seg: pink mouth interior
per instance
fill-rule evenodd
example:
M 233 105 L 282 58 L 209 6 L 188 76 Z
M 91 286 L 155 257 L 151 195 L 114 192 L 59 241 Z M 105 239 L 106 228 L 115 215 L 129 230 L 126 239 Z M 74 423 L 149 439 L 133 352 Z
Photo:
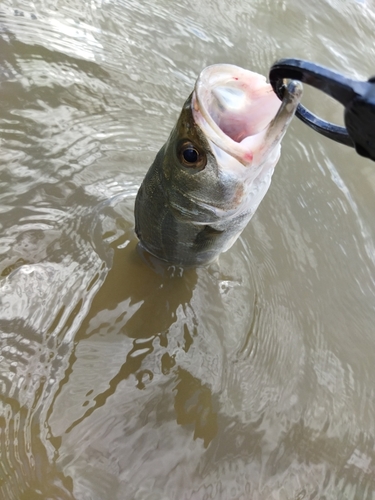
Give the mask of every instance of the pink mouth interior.
M 224 133 L 234 141 L 239 143 L 249 136 L 254 136 L 266 128 L 275 116 L 280 106 L 280 102 L 273 91 L 271 86 L 264 81 L 264 78 L 257 74 L 251 74 L 244 79 L 234 76 L 223 85 L 214 86 L 211 91 L 209 102 L 206 103 L 207 109 L 213 120 Z

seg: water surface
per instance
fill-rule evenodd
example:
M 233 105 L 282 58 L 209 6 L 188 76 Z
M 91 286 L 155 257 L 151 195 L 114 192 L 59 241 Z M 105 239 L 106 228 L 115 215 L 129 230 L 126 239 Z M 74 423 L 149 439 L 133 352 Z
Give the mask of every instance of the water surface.
M 233 63 L 264 74 L 279 57 L 299 57 L 321 63 L 357 79 L 373 75 L 375 6 L 372 1 L 338 0 L 253 0 L 249 2 L 208 1 L 203 3 L 161 1 L 41 0 L 30 2 L 2 0 L 0 8 L 0 276 L 0 397 L 0 498 L 7 500 L 162 500 L 375 499 L 375 245 L 375 164 L 316 134 L 295 119 L 283 141 L 282 155 L 269 192 L 241 238 L 215 265 L 197 270 L 152 269 L 137 255 L 133 211 L 136 192 L 157 151 L 165 141 L 201 69 L 212 63 Z M 331 121 L 342 122 L 342 109 L 327 98 L 305 88 L 304 103 Z

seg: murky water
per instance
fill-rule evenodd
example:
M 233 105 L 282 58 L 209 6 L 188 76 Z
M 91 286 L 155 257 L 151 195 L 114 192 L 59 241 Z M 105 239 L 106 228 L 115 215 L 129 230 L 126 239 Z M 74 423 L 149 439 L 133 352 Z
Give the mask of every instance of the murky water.
M 241 239 L 213 266 L 199 270 L 155 272 L 135 252 L 133 208 L 136 191 L 156 152 L 164 142 L 201 69 L 212 63 L 230 62 L 265 74 L 279 57 L 298 57 L 315 61 L 360 79 L 375 74 L 375 5 L 372 1 L 322 0 L 182 1 L 38 0 L 34 2 L 3 0 L 0 5 L 0 205 L 1 299 L 0 428 L 0 498 L 6 500 L 66 499 L 85 500 L 162 500 L 375 499 L 375 479 L 375 165 L 346 148 L 319 137 L 295 119 L 284 140 L 282 154 L 270 190 Z M 342 109 L 306 88 L 304 103 L 334 122 L 341 121 Z

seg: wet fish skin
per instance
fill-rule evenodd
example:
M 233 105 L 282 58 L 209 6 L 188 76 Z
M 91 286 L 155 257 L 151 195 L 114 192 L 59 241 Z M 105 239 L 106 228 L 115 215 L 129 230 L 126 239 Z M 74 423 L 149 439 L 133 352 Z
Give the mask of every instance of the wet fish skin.
M 231 233 L 236 234 L 239 221 L 233 221 L 230 228 L 220 219 L 220 215 L 203 204 L 197 205 L 193 197 L 189 197 L 188 193 L 199 193 L 201 200 L 210 200 L 213 205 L 219 207 L 225 203 L 230 204 L 234 194 L 242 189 L 241 184 L 229 177 L 224 179 L 217 167 L 215 158 L 206 139 L 194 122 L 191 112 L 191 95 L 186 102 L 179 119 L 166 144 L 161 148 L 147 174 L 138 192 L 135 207 L 136 234 L 147 251 L 163 260 L 175 264 L 186 266 L 202 265 L 215 259 L 219 249 L 227 240 Z M 181 141 L 181 137 L 186 138 L 207 157 L 206 168 L 201 172 L 183 168 L 180 163 L 175 145 Z M 179 190 L 180 186 L 189 186 L 189 191 Z
M 260 153 L 251 162 L 250 168 L 238 152 L 233 140 L 224 145 L 218 140 L 212 140 L 199 122 L 196 85 L 195 91 L 188 98 L 166 144 L 161 148 L 143 181 L 137 195 L 135 205 L 135 230 L 140 242 L 141 247 L 153 255 L 169 263 L 186 267 L 205 265 L 217 259 L 219 254 L 229 249 L 240 234 L 254 213 L 270 184 L 272 172 L 280 153 L 279 143 L 293 115 L 301 94 L 301 88 L 295 85 L 293 90 L 288 90 L 277 115 L 264 132 L 261 146 L 253 148 Z M 185 161 L 184 150 L 188 148 L 187 159 L 196 161 Z M 264 145 L 268 148 L 266 152 L 261 151 Z

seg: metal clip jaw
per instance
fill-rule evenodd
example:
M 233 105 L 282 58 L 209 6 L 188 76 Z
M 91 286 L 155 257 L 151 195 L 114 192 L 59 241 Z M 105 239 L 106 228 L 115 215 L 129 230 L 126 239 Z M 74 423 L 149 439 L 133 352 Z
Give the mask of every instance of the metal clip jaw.
M 342 75 L 326 68 L 307 61 L 295 59 L 281 59 L 272 66 L 269 76 L 270 82 L 276 94 L 282 99 L 285 86 L 284 79 L 293 79 L 311 85 L 337 100 L 345 107 L 344 115 L 345 127 L 341 127 L 321 119 L 299 104 L 295 115 L 316 131 L 335 141 L 355 148 L 358 154 L 375 161 L 375 76 L 366 82 L 349 79 Z

